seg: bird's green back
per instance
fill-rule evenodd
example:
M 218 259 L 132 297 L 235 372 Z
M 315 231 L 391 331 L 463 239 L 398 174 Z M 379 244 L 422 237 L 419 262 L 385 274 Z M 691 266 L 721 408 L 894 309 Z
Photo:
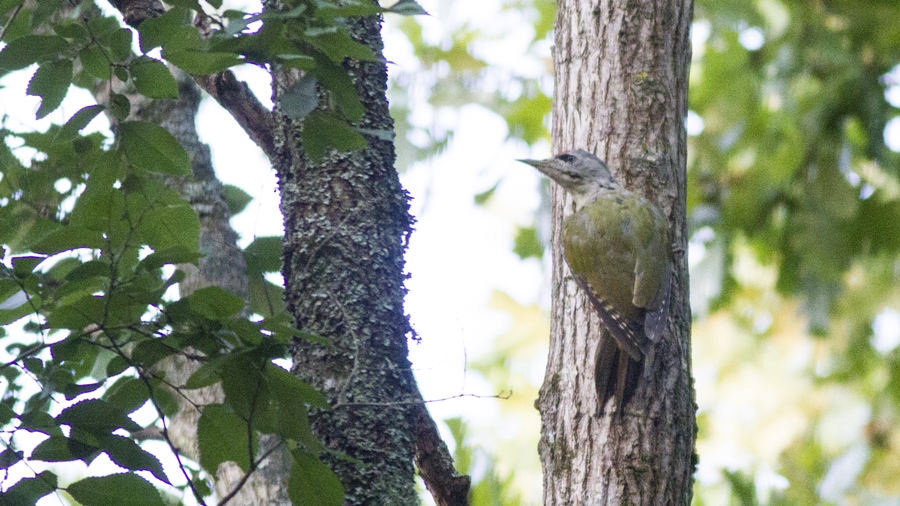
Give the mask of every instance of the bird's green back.
M 667 281 L 668 257 L 669 244 L 666 219 L 660 210 L 644 198 L 627 191 L 604 193 L 564 221 L 563 246 L 567 262 L 574 274 L 579 275 L 624 318 L 639 321 L 648 309 L 652 310 L 659 304 L 662 285 Z

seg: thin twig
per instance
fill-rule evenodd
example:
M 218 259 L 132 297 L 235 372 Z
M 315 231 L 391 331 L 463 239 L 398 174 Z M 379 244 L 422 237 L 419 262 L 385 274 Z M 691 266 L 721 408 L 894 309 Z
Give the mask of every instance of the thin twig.
M 277 449 L 284 445 L 284 438 L 278 443 L 264 453 L 258 460 L 254 461 L 248 471 L 235 486 L 235 488 L 220 501 L 217 506 L 223 506 L 236 496 L 236 495 L 245 484 L 251 475 L 265 459 L 266 459 Z

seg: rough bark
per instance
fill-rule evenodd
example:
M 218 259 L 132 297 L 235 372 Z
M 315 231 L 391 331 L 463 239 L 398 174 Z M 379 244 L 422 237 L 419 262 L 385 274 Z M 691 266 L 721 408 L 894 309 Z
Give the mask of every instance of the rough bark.
M 695 431 L 695 408 L 690 371 L 690 317 L 686 255 L 685 216 L 686 145 L 684 123 L 686 113 L 690 46 L 689 33 L 693 8 L 691 0 L 566 0 L 559 2 L 554 53 L 555 89 L 552 131 L 555 152 L 582 147 L 606 160 L 620 183 L 656 201 L 669 218 L 675 271 L 668 329 L 658 345 L 650 378 L 644 378 L 620 419 L 610 410 L 603 416 L 595 416 L 597 400 L 593 387 L 593 359 L 601 332 L 605 332 L 584 295 L 579 291 L 562 257 L 560 236 L 562 218 L 573 211 L 571 199 L 558 187 L 553 188 L 553 299 L 550 351 L 539 403 L 543 423 L 539 450 L 544 472 L 544 503 L 548 505 L 659 504 L 689 505 L 691 498 Z
M 407 357 L 407 339 L 411 330 L 403 308 L 404 254 L 412 220 L 408 212 L 408 197 L 393 166 L 395 158 L 393 142 L 367 135 L 368 148 L 352 153 L 329 153 L 321 163 L 311 163 L 304 153 L 298 134 L 300 125 L 279 113 L 282 94 L 298 77 L 294 72 L 274 72 L 275 124 L 275 146 L 282 151 L 273 163 L 278 171 L 285 227 L 283 270 L 286 286 L 285 301 L 299 328 L 328 338 L 330 346 L 298 341 L 294 354 L 294 373 L 326 394 L 333 410 L 310 413 L 315 432 L 331 451 L 322 457 L 339 476 L 345 488 L 345 504 L 409 505 L 418 503 L 414 482 L 416 388 Z M 386 98 L 386 68 L 383 61 L 363 62 L 345 61 L 366 111 L 358 126 L 364 129 L 389 131 L 393 129 Z M 354 37 L 381 54 L 380 18 L 372 17 L 350 21 L 347 26 Z

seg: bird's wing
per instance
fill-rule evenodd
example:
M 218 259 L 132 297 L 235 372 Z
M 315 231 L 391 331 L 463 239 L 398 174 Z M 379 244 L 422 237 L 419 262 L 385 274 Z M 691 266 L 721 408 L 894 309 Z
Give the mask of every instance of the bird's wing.
M 640 361 L 649 348 L 651 343 L 644 334 L 641 321 L 630 320 L 623 318 L 617 310 L 592 289 L 583 277 L 573 272 L 573 277 L 578 285 L 587 295 L 592 305 L 597 312 L 601 321 L 621 348 L 635 360 Z
M 646 314 L 644 322 L 644 332 L 649 341 L 656 342 L 665 330 L 667 322 L 670 302 L 672 272 L 671 263 L 665 273 L 663 284 L 658 292 L 656 297 Z

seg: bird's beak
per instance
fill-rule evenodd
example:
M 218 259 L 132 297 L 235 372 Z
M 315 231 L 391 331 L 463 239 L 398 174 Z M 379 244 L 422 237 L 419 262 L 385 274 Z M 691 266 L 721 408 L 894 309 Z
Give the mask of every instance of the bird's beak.
M 553 159 L 546 160 L 518 159 L 518 162 L 524 163 L 533 167 L 548 177 L 555 180 L 556 179 L 554 176 L 558 170 L 554 170 L 553 165 L 550 163 Z
M 541 160 L 521 159 L 516 160 L 516 161 L 527 164 L 533 167 L 540 169 L 540 167 L 544 164 L 545 160 Z

